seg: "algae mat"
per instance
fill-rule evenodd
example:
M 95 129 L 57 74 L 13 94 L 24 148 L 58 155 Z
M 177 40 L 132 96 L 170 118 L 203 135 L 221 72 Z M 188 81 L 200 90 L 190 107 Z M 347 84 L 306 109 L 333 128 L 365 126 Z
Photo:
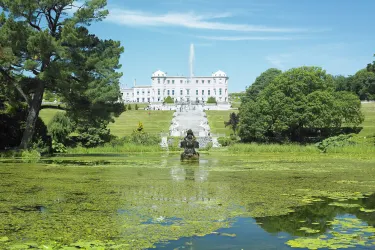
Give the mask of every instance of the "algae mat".
M 177 155 L 167 155 L 144 154 L 128 156 L 83 156 L 43 159 L 36 163 L 27 163 L 11 159 L 0 162 L 0 249 L 122 249 L 169 248 L 182 239 L 218 237 L 227 245 L 226 249 L 237 249 L 241 240 L 240 232 L 253 228 L 262 244 L 252 246 L 259 249 L 267 243 L 265 247 L 318 249 L 323 248 L 363 247 L 370 248 L 374 242 L 374 202 L 371 194 L 375 192 L 375 159 L 352 159 L 337 155 L 333 157 L 325 156 L 311 158 L 307 156 L 294 156 L 283 154 L 244 156 L 228 156 L 202 155 L 200 162 L 191 164 L 181 163 Z M 305 213 L 301 218 L 301 209 L 313 209 L 314 213 Z M 185 239 L 184 247 L 195 243 Z M 250 239 L 249 234 L 244 239 Z

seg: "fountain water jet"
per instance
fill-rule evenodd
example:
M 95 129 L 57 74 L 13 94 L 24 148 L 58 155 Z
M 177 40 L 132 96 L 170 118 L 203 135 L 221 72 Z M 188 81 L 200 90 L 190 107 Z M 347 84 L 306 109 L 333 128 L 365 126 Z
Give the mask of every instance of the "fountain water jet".
M 190 80 L 191 82 L 194 75 L 193 69 L 193 65 L 195 57 L 194 52 L 194 44 L 191 44 L 190 47 L 190 55 L 189 59 L 190 73 Z

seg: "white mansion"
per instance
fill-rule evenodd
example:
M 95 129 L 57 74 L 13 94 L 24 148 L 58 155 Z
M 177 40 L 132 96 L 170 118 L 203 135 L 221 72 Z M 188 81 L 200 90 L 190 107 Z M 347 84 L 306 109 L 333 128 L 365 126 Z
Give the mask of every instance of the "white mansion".
M 152 74 L 151 80 L 152 84 L 151 86 L 137 86 L 135 82 L 133 87 L 121 89 L 124 102 L 139 102 L 162 103 L 166 97 L 170 96 L 177 102 L 193 101 L 206 102 L 209 97 L 214 97 L 218 103 L 228 103 L 228 76 L 220 70 L 210 76 L 194 76 L 190 77 L 182 76 L 167 76 L 167 74 L 159 70 Z

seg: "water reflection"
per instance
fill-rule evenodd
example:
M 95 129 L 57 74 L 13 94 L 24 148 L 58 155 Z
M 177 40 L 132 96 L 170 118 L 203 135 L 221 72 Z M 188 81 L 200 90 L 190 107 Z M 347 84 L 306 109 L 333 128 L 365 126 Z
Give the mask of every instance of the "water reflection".
M 338 235 L 342 238 L 338 249 L 353 247 L 357 249 L 374 249 L 375 217 L 375 193 L 367 198 L 355 200 L 343 201 L 339 203 L 329 199 L 323 199 L 319 202 L 315 202 L 309 205 L 295 208 L 295 212 L 286 215 L 280 216 L 253 218 L 237 218 L 230 228 L 218 230 L 212 234 L 201 237 L 194 237 L 182 238 L 176 241 L 171 241 L 167 243 L 157 245 L 157 249 L 161 249 L 165 250 L 172 249 L 274 249 L 292 249 L 284 243 L 300 237 L 310 237 L 312 239 L 320 239 L 324 243 L 324 239 L 327 239 L 327 246 L 331 243 L 333 248 L 335 244 L 334 238 Z M 323 246 L 318 249 L 328 249 Z M 351 243 L 346 245 L 345 240 Z M 344 239 L 343 235 L 349 239 L 351 240 Z
M 257 218 L 255 219 L 266 232 L 273 233 L 285 232 L 294 236 L 304 236 L 307 234 L 316 235 L 323 234 L 329 230 L 332 230 L 332 226 L 331 222 L 337 217 L 344 216 L 350 214 L 361 220 L 371 226 L 375 226 L 375 212 L 363 212 L 367 210 L 371 210 L 375 208 L 375 193 L 367 198 L 363 199 L 343 201 L 339 202 L 329 199 L 323 199 L 323 201 L 315 202 L 310 205 L 295 208 L 295 212 L 291 213 L 287 215 L 270 217 Z M 308 233 L 307 233 L 299 229 L 302 227 L 310 228 L 317 231 Z
M 190 162 L 192 163 L 186 162 L 176 163 L 169 165 L 171 169 L 171 171 L 170 172 L 173 180 L 178 182 L 183 181 L 187 181 L 204 182 L 208 180 L 209 171 L 209 167 L 208 162 L 209 161 L 201 160 L 198 162 Z

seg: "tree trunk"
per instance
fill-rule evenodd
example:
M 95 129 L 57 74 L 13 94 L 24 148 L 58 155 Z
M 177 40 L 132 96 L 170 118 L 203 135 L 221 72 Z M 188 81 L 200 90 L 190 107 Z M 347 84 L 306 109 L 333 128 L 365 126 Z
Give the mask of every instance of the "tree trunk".
M 27 117 L 26 121 L 26 125 L 21 142 L 19 148 L 22 149 L 27 149 L 30 145 L 35 131 L 35 127 L 37 119 L 38 118 L 41 105 L 44 91 L 44 85 L 43 81 L 38 81 L 37 87 L 36 89 L 29 108 Z

